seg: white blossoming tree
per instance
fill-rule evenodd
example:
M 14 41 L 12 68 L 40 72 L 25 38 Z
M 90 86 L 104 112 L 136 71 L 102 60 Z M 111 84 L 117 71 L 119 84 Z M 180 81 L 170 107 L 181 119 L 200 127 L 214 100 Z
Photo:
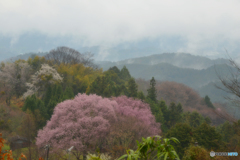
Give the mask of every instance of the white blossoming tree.
M 41 94 L 46 88 L 47 87 L 51 84 L 58 83 L 62 82 L 63 79 L 56 70 L 47 64 L 42 64 L 42 65 L 39 71 L 38 71 L 34 74 L 31 77 L 31 83 L 26 83 L 26 84 L 28 88 L 27 92 L 24 93 L 23 98 L 25 98 L 35 93 L 38 93 L 40 97 L 41 95 Z
M 26 62 L 22 61 L 17 61 L 13 63 L 6 63 L 2 64 L 2 66 L 0 70 L 0 80 L 2 85 L 1 89 L 1 93 L 2 93 L 6 96 L 6 100 L 7 104 L 10 104 L 10 100 L 13 95 L 15 95 L 18 97 L 22 95 L 26 90 L 26 83 L 30 76 L 31 72 L 31 68 Z

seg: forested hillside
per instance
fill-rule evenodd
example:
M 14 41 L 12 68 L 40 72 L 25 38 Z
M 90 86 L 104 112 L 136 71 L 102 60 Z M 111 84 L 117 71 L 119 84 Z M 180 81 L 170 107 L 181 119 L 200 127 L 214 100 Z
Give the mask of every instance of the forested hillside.
M 208 95 L 213 102 L 217 102 L 226 103 L 227 101 L 221 97 L 226 96 L 233 96 L 216 88 L 213 84 L 218 83 L 221 85 L 219 82 L 218 75 L 227 76 L 232 68 L 228 65 L 229 61 L 225 59 L 218 59 L 212 60 L 205 57 L 199 56 L 195 56 L 190 54 L 182 53 L 164 53 L 150 56 L 135 58 L 116 62 L 102 61 L 96 61 L 95 63 L 106 72 L 110 67 L 116 66 L 119 68 L 126 66 L 132 76 L 136 79 L 140 78 L 149 81 L 153 75 L 156 80 L 163 81 L 172 81 L 184 84 L 194 89 L 202 96 Z M 20 59 L 25 59 L 34 53 L 28 53 L 12 58 L 14 60 Z M 42 56 L 48 53 L 36 53 Z
M 166 158 L 188 160 L 193 158 L 210 160 L 209 152 L 213 150 L 217 152 L 240 151 L 240 121 L 227 114 L 223 105 L 211 102 L 211 98 L 206 95 L 201 97 L 197 92 L 188 86 L 176 82 L 158 81 L 156 77 L 149 74 L 146 65 L 111 66 L 104 72 L 102 68 L 98 68 L 89 54 L 82 54 L 73 49 L 65 47 L 59 47 L 50 51 L 45 57 L 33 56 L 26 60 L 20 59 L 13 62 L 2 62 L 0 70 L 0 131 L 5 140 L 5 150 L 9 150 L 13 143 L 13 139 L 18 136 L 23 137 L 30 142 L 28 146 L 18 148 L 13 150 L 13 157 L 17 158 L 23 153 L 30 159 L 46 158 L 47 154 L 44 148 L 47 144 L 49 151 L 48 159 L 68 159 L 69 153 L 72 159 L 92 159 L 113 160 L 122 157 L 138 156 L 139 159 L 162 159 Z M 135 68 L 138 72 L 150 76 L 150 80 L 135 79 L 129 68 Z M 149 68 L 157 73 L 164 72 L 166 64 L 159 64 Z M 179 76 L 181 69 L 171 72 L 171 76 Z M 71 152 L 65 152 L 73 145 Z M 150 138 L 157 135 L 162 137 Z M 167 64 L 171 68 L 177 67 Z M 140 66 L 146 66 L 145 70 Z M 219 159 L 215 157 L 210 159 Z

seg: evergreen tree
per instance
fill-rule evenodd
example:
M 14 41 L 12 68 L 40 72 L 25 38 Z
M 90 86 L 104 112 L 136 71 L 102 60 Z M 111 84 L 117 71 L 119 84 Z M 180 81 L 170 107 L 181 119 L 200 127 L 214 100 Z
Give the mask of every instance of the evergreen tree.
M 166 104 L 164 100 L 162 100 L 159 102 L 159 106 L 162 111 L 165 118 L 169 117 L 168 116 L 168 109 Z
M 147 90 L 148 92 L 147 98 L 150 98 L 151 100 L 156 102 L 157 100 L 156 87 L 155 89 L 156 82 L 153 76 L 152 79 L 150 81 L 150 88 Z
M 40 112 L 41 116 L 45 118 L 46 120 L 48 116 L 47 112 L 47 108 L 45 104 L 44 106 L 44 102 L 40 100 L 38 100 L 37 103 L 37 108 Z M 34 114 L 36 111 L 35 109 L 35 111 Z
M 112 87 L 108 86 L 103 90 L 102 96 L 105 97 L 111 97 L 112 95 L 111 88 Z
M 27 97 L 22 108 L 23 111 L 25 111 L 29 110 L 33 113 L 36 108 L 37 110 L 37 104 L 36 103 L 37 99 L 35 95 L 35 94 L 31 96 L 29 96 Z
M 143 92 L 141 91 L 139 91 L 137 95 L 137 98 L 141 99 L 142 101 L 145 100 L 145 97 Z
M 209 150 L 211 149 L 218 150 L 220 149 L 222 145 L 221 136 L 216 130 L 215 127 L 210 126 L 210 125 L 205 122 L 204 122 L 195 130 L 194 135 L 194 136 L 197 141 L 199 145 L 203 146 L 207 149 Z
M 234 129 L 232 125 L 227 121 L 225 122 L 219 126 L 217 128 L 218 132 L 221 134 L 223 141 L 228 142 L 229 142 L 232 137 L 233 137 L 234 133 Z
M 125 65 L 121 70 L 120 73 L 120 78 L 126 81 L 128 81 L 131 77 L 131 76 L 127 68 L 126 67 Z
M 52 86 L 48 86 L 47 90 L 44 97 L 44 101 L 45 105 L 47 105 L 51 99 L 52 95 L 53 95 L 52 90 Z
M 121 95 L 121 86 L 118 85 L 114 87 L 113 90 L 115 94 L 116 98 L 117 97 Z
M 175 125 L 176 123 L 181 121 L 182 119 L 181 115 L 182 113 L 182 108 L 180 103 L 176 106 L 177 105 L 173 102 L 172 102 L 169 107 L 169 116 L 167 124 L 168 128 L 169 128 Z
M 107 77 L 103 76 L 101 78 L 100 88 L 101 94 L 102 95 L 104 91 L 107 87 Z M 106 91 L 105 90 L 105 92 L 106 92 Z
M 133 98 L 137 97 L 137 92 L 138 88 L 137 90 L 137 85 L 134 78 L 130 78 L 128 81 L 128 97 L 135 97 Z
M 201 115 L 196 111 L 195 111 L 191 113 L 190 112 L 184 113 L 183 117 L 184 121 L 190 125 L 191 127 L 196 128 L 202 124 L 205 120 L 203 116 Z
M 34 117 L 36 124 L 37 129 L 41 129 L 46 123 L 46 121 L 49 117 L 48 113 L 47 112 L 47 108 L 45 104 L 44 106 L 44 102 L 36 97 L 35 94 L 33 95 L 26 98 L 28 99 L 26 99 L 23 107 L 22 110 L 26 112 L 27 110 L 31 111 L 31 112 L 34 116 Z
M 87 93 L 87 94 L 94 93 L 100 96 L 102 92 L 101 82 L 102 84 L 101 80 L 102 80 L 100 76 L 98 76 L 93 82 L 90 86 L 90 88 Z
M 159 103 L 159 108 L 161 109 L 163 116 L 164 121 L 161 123 L 161 128 L 164 134 L 165 133 L 166 133 L 168 129 L 167 124 L 167 123 L 169 120 L 169 112 L 166 104 L 164 100 L 161 100 Z
M 206 104 L 209 108 L 215 108 L 212 103 L 209 97 L 206 95 L 204 99 Z
M 205 117 L 204 120 L 206 123 L 210 125 L 212 123 L 210 118 L 209 117 Z
M 69 86 L 67 87 L 66 88 L 63 94 L 63 100 L 65 100 L 69 99 L 74 98 L 74 94 L 72 89 L 73 88 Z
M 61 85 L 57 84 L 55 86 L 54 84 L 53 91 L 53 95 L 51 99 L 51 100 L 55 100 L 57 102 L 61 102 L 63 97 L 63 89 Z
M 179 144 L 173 144 L 174 147 L 180 158 L 181 159 L 187 147 L 189 147 L 193 134 L 192 133 L 193 131 L 190 125 L 185 123 L 178 123 L 168 131 L 166 135 L 167 138 L 173 137 L 177 138 L 180 142 Z
M 119 76 L 120 76 L 120 72 L 121 73 L 119 69 L 117 68 L 119 67 L 113 66 L 115 67 L 110 67 L 109 70 L 110 72 L 112 70 L 113 71 Z
M 58 103 L 54 100 L 50 100 L 50 101 L 47 106 L 47 113 L 48 115 L 47 120 L 51 120 L 50 119 L 53 113 L 54 109 L 57 104 Z
M 183 113 L 183 109 L 181 103 L 178 103 L 177 107 L 176 108 L 177 112 L 181 113 L 179 114 Z

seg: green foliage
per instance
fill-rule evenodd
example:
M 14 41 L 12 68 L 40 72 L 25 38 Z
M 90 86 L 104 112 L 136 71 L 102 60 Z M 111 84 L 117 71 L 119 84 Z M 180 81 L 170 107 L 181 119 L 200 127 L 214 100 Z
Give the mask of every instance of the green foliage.
M 46 108 L 43 106 L 45 106 L 43 102 L 39 99 L 37 98 L 35 94 L 34 95 L 27 97 L 23 106 L 22 109 L 24 111 L 30 110 L 33 114 L 35 110 L 38 109 L 39 109 L 42 115 L 45 115 Z
M 73 87 L 67 86 L 63 94 L 62 99 L 63 101 L 69 99 L 73 98 L 74 96 L 74 94 L 72 88 Z
M 134 78 L 130 78 L 128 81 L 128 86 L 127 84 L 128 92 L 128 97 L 135 97 L 133 98 L 137 97 L 137 92 L 138 88 L 137 90 L 137 85 Z
M 141 99 L 142 101 L 145 100 L 145 96 L 143 92 L 141 91 L 140 90 L 137 94 L 137 98 Z
M 90 86 L 92 83 L 97 77 L 102 75 L 102 70 L 100 69 L 94 69 L 90 67 L 86 67 L 82 64 L 59 64 L 61 65 L 56 65 L 57 70 L 59 74 L 60 74 L 64 77 L 63 80 L 63 88 L 65 88 L 69 85 L 72 89 L 75 95 L 79 93 L 86 93 L 90 87 Z
M 174 147 L 178 154 L 179 154 L 180 158 L 182 158 L 184 151 L 187 147 L 189 147 L 193 134 L 193 131 L 190 125 L 185 123 L 178 123 L 167 132 L 166 137 L 175 137 L 181 142 L 178 144 L 173 144 Z
M 209 117 L 205 117 L 204 120 L 206 123 L 210 125 L 212 123 L 210 118 Z
M 37 127 L 39 129 L 43 127 L 46 123 L 46 120 L 49 120 L 51 117 L 53 113 L 53 111 L 56 105 L 64 100 L 73 98 L 74 96 L 73 92 L 71 88 L 72 87 L 67 87 L 64 92 L 60 84 L 55 84 L 48 87 L 46 91 L 42 100 L 36 97 L 36 95 L 34 95 L 27 97 L 22 108 L 23 111 L 26 111 L 28 109 L 33 113 L 36 121 Z
M 30 110 L 33 114 L 35 118 L 36 124 L 37 124 L 36 127 L 38 129 L 42 128 L 46 123 L 46 120 L 49 118 L 48 109 L 42 100 L 38 99 L 35 94 L 34 95 L 27 97 L 25 101 L 24 106 L 23 105 L 22 110 L 26 112 L 28 110 Z
M 210 156 L 209 151 L 208 151 L 204 148 L 200 146 L 193 146 L 191 145 L 185 152 L 183 157 L 182 160 L 211 160 L 212 158 Z
M 205 122 L 203 122 L 194 132 L 194 136 L 198 143 L 200 145 L 204 147 L 209 150 L 212 149 L 217 150 L 221 148 L 222 143 L 221 139 L 221 135 L 216 131 L 215 127 L 210 126 L 210 125 Z
M 41 67 L 42 64 L 46 62 L 45 58 L 44 57 L 34 56 L 36 57 L 29 58 L 27 61 L 30 66 L 31 66 L 34 72 L 38 71 Z
M 156 92 L 157 92 L 155 87 L 156 83 L 156 82 L 153 76 L 152 79 L 150 81 L 150 88 L 146 91 L 148 91 L 148 93 L 147 97 L 151 99 L 151 100 L 156 102 L 157 101 L 157 97 Z
M 45 118 L 48 120 L 50 119 L 54 109 L 57 104 L 65 100 L 70 99 L 74 97 L 74 94 L 72 88 L 69 86 L 68 85 L 64 91 L 61 85 L 59 84 L 55 84 L 48 87 L 44 97 L 43 98 L 44 105 L 46 106 L 46 112 L 47 114 Z
M 106 154 L 99 154 L 98 152 L 98 155 L 94 154 L 90 154 L 90 153 L 86 156 L 87 160 L 111 160 L 111 156 L 110 156 Z
M 104 72 L 104 75 L 102 76 L 98 76 L 93 82 L 87 91 L 87 94 L 94 93 L 100 96 L 107 97 L 123 95 L 122 94 L 128 95 L 129 91 L 128 93 L 127 87 L 123 84 L 125 84 L 125 82 L 119 78 L 119 76 L 112 70 L 111 70 Z M 131 89 L 131 94 L 136 97 L 135 91 L 134 90 L 132 91 Z M 131 86 L 129 86 L 134 88 L 134 84 L 131 81 Z
M 167 123 L 166 123 L 168 127 L 169 128 L 170 128 L 176 124 L 177 122 L 181 122 L 182 117 L 181 116 L 181 115 L 183 111 L 182 107 L 180 103 L 176 106 L 177 105 L 173 102 L 172 102 L 169 107 L 168 112 L 168 117 L 165 118 L 167 119 L 165 119 Z
M 9 128 L 7 120 L 8 121 L 7 119 L 8 115 L 7 110 L 3 107 L 5 106 L 0 105 L 0 129 L 3 130 L 8 130 Z
M 235 134 L 233 125 L 232 125 L 227 121 L 225 122 L 216 128 L 217 131 L 219 131 L 217 132 L 221 134 L 222 138 L 223 141 L 225 142 L 229 142 L 230 140 L 233 136 Z
M 209 97 L 206 95 L 204 99 L 204 100 L 206 104 L 209 108 L 215 108 L 212 103 Z
M 179 160 L 179 158 L 176 152 L 170 142 L 172 141 L 176 143 L 180 143 L 179 142 L 176 138 L 171 137 L 173 138 L 168 139 L 166 138 L 162 140 L 160 136 L 154 136 L 152 137 L 142 138 L 142 142 L 140 144 L 137 140 L 137 143 L 138 147 L 136 151 L 130 149 L 126 151 L 128 153 L 122 156 L 117 160 L 120 160 L 126 158 L 128 159 L 126 160 L 133 160 L 144 159 L 148 160 L 149 159 L 154 160 L 161 159 L 168 160 L 166 159 L 173 160 L 177 159 Z
M 51 99 L 52 101 L 61 102 L 62 101 L 63 93 L 63 89 L 61 85 L 57 84 L 54 85 L 50 87 L 52 87 L 52 92 Z
M 131 76 L 127 68 L 126 67 L 125 65 L 121 70 L 120 73 L 120 78 L 125 81 L 128 81 L 131 77 Z
M 164 132 L 162 133 L 166 133 L 168 129 L 167 124 L 166 123 L 169 118 L 169 113 L 168 108 L 164 100 L 160 100 L 158 105 L 161 110 L 161 111 L 163 115 L 163 120 L 165 121 L 162 121 L 161 126 L 161 130 Z
M 152 112 L 155 117 L 156 121 L 161 123 L 162 125 L 165 121 L 165 120 L 162 112 L 160 107 L 159 107 L 158 103 L 155 103 L 157 102 L 150 100 L 152 99 L 147 98 L 146 101 L 150 106 Z
M 205 121 L 209 124 L 211 124 L 208 122 L 212 121 L 208 118 L 206 118 L 206 121 L 203 116 L 198 113 L 197 111 L 193 111 L 192 113 L 188 112 L 184 113 L 183 116 L 183 121 L 189 124 L 191 127 L 196 128 L 199 126 Z
M 119 76 L 120 76 L 120 72 L 121 73 L 119 69 L 115 66 L 111 67 L 109 69 L 110 72 L 112 70 L 113 71 Z

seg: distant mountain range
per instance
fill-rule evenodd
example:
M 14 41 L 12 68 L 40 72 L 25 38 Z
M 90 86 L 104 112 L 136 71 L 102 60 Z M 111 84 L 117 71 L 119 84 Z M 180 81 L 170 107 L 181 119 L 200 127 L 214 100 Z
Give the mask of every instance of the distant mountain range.
M 197 56 L 186 53 L 162 53 L 164 54 L 159 54 L 143 57 L 129 59 L 116 62 L 112 62 L 106 61 L 97 63 L 102 64 L 103 67 L 108 67 L 112 65 L 118 65 L 133 64 L 152 65 L 157 65 L 160 63 L 168 63 L 174 66 L 182 68 L 186 68 L 201 69 L 205 69 L 214 65 L 219 64 L 224 64 L 228 62 L 228 60 L 224 59 L 218 59 L 212 60 L 208 58 L 200 56 Z
M 9 58 L 9 59 L 4 60 L 7 61 L 15 61 L 19 59 L 27 60 L 29 57 L 32 57 L 36 55 L 41 56 L 41 57 L 46 55 L 48 52 L 40 52 L 36 53 L 32 52 L 32 53 L 21 54 L 14 57 Z
M 116 62 L 104 61 L 96 61 L 95 63 L 99 65 L 100 68 L 103 68 L 103 72 L 107 70 L 111 67 L 116 66 L 120 69 L 125 65 L 128 69 L 131 75 L 135 78 L 141 78 L 146 80 L 150 80 L 154 76 L 156 80 L 165 81 L 173 81 L 184 84 L 198 91 L 202 97 L 206 95 L 210 97 L 213 102 L 226 102 L 222 97 L 227 95 L 227 93 L 215 88 L 214 84 L 218 83 L 220 85 L 217 74 L 224 76 L 228 76 L 229 72 L 228 60 L 224 59 L 218 59 L 212 60 L 208 58 L 200 56 L 197 56 L 185 53 L 162 53 L 164 54 L 159 54 L 143 57 L 128 59 L 121 61 Z M 12 58 L 13 60 L 20 59 L 26 59 L 34 54 L 34 53 L 30 53 L 21 55 Z M 43 56 L 47 53 L 35 53 L 40 56 Z
M 229 65 L 227 65 L 229 61 L 226 59 L 218 59 L 212 60 L 208 58 L 200 56 L 197 56 L 185 53 L 165 53 L 143 57 L 135 58 L 116 62 L 102 61 L 96 62 L 104 71 L 108 69 L 113 66 L 116 66 L 120 69 L 125 65 L 128 69 L 131 75 L 135 78 L 141 78 L 146 80 L 150 80 L 153 76 L 156 80 L 165 81 L 173 81 L 184 84 L 196 90 L 203 98 L 206 94 L 210 97 L 213 102 L 225 102 L 224 96 L 228 94 L 221 90 L 217 89 L 214 85 L 216 84 L 220 86 L 222 85 L 219 81 L 218 76 L 219 75 L 223 77 L 229 75 Z

